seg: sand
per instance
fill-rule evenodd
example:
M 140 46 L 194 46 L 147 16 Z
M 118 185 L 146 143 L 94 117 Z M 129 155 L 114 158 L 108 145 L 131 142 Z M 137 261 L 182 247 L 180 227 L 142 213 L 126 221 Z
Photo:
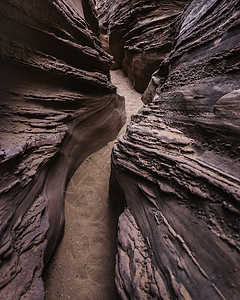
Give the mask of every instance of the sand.
M 75 173 L 70 182 L 66 192 L 65 207 L 65 213 L 66 221 L 64 237 L 46 269 L 44 276 L 46 293 L 45 300 L 61 299 L 94 300 L 114 300 L 118 298 L 114 283 L 114 269 L 116 249 L 116 235 L 117 221 L 112 212 L 109 203 L 108 196 L 108 192 L 110 172 L 110 156 L 114 141 L 113 141 L 100 150 L 88 157 Z M 128 78 L 125 77 L 121 70 L 111 71 L 112 83 L 118 87 L 118 93 L 124 96 L 126 101 L 127 123 L 129 123 L 131 115 L 136 113 L 142 105 L 141 99 L 141 95 L 134 90 Z M 126 131 L 126 124 L 121 130 L 119 135 Z

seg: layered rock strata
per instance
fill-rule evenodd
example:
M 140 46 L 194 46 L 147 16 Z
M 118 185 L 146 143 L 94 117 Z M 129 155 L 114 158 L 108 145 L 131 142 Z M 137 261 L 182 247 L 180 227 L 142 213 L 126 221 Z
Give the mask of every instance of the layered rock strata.
M 238 299 L 240 291 L 240 237 L 239 233 L 240 217 L 240 55 L 240 18 L 239 1 L 193 0 L 181 16 L 181 24 L 175 41 L 173 50 L 160 66 L 143 97 L 146 104 L 132 120 L 126 132 L 114 147 L 112 156 L 111 197 L 118 207 L 120 216 L 119 221 L 118 250 L 116 269 L 116 283 L 121 299 Z
M 170 52 L 175 35 L 175 29 L 171 26 L 176 23 L 178 18 L 184 7 L 189 1 L 186 0 L 176 1 L 163 0 L 159 1 L 153 0 L 149 1 L 143 0 L 125 1 L 107 0 L 96 0 L 100 23 L 100 28 L 103 39 L 107 40 L 109 44 L 109 52 L 114 56 L 114 64 L 111 68 L 123 68 L 124 73 L 130 78 L 133 83 L 134 88 L 139 92 L 143 92 L 146 88 L 151 78 L 152 73 L 157 70 L 160 63 Z
M 41 276 L 43 268 L 63 235 L 64 219 L 64 192 L 69 179 L 80 164 L 89 154 L 98 149 L 114 138 L 125 120 L 123 97 L 118 95 L 109 79 L 109 67 L 112 63 L 95 34 L 99 27 L 91 1 L 53 0 L 30 1 L 4 0 L 0 2 L 0 41 L 1 45 L 0 68 L 0 106 L 1 110 L 0 129 L 0 166 L 1 170 L 0 195 L 0 299 L 44 299 L 44 288 Z

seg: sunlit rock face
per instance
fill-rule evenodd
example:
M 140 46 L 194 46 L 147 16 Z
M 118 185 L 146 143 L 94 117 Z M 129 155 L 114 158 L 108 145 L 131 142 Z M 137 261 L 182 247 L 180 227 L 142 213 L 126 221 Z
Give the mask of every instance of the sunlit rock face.
M 118 253 L 116 267 L 116 282 L 119 293 L 123 299 L 238 299 L 240 291 L 240 245 L 239 236 L 240 214 L 240 55 L 240 20 L 239 1 L 193 0 L 183 13 L 172 51 L 153 76 L 150 84 L 143 97 L 146 104 L 132 119 L 125 135 L 120 138 L 114 149 L 112 158 L 111 197 L 119 207 L 119 212 L 124 211 L 119 219 Z M 139 277 L 139 284 L 135 283 Z
M 100 23 L 100 29 L 102 33 L 102 37 L 109 41 L 109 52 L 114 56 L 114 64 L 111 68 L 123 68 L 124 73 L 130 78 L 133 83 L 134 88 L 139 92 L 143 92 L 146 88 L 151 78 L 152 73 L 157 70 L 160 63 L 169 53 L 172 47 L 172 43 L 176 33 L 175 27 L 178 22 L 178 18 L 184 7 L 190 1 L 184 0 L 179 1 L 163 0 L 136 0 L 130 1 L 126 0 L 122 1 L 112 0 L 96 0 Z
M 0 127 L 0 167 L 1 171 L 0 184 L 0 299 L 44 299 L 44 288 L 41 276 L 44 265 L 48 260 L 63 234 L 64 218 L 64 192 L 69 179 L 80 164 L 87 156 L 114 138 L 125 120 L 124 103 L 123 98 L 116 94 L 115 87 L 109 82 L 109 67 L 112 62 L 109 55 L 105 53 L 97 37 L 98 24 L 91 1 L 51 0 L 12 1 L 2 0 L 0 4 L 0 44 L 1 48 L 0 65 L 0 106 L 1 110 Z

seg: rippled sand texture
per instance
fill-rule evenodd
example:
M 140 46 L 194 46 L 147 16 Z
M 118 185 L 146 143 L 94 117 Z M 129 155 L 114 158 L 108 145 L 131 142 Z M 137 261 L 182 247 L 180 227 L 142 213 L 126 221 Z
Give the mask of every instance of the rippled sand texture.
M 66 193 L 65 208 L 65 215 L 66 219 L 65 234 L 63 239 L 46 270 L 45 275 L 46 300 L 62 299 L 97 300 L 111 300 L 118 299 L 114 283 L 114 270 L 116 246 L 116 221 L 112 212 L 109 206 L 108 197 L 108 189 L 110 173 L 110 160 L 111 150 L 114 142 L 111 142 L 102 149 L 87 158 L 76 172 L 71 180 Z M 111 71 L 112 83 L 118 87 L 118 93 L 126 98 L 127 124 L 132 114 L 136 113 L 142 105 L 141 98 L 141 94 L 137 93 L 132 87 L 129 79 L 125 77 L 121 70 Z M 126 124 L 122 129 L 119 135 L 125 131 Z

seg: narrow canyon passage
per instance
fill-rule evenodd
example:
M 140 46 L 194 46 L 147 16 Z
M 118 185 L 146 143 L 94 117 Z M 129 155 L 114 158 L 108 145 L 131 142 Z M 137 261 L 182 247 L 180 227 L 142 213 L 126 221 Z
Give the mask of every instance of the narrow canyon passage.
M 240 0 L 180 0 L 176 1 L 136 0 L 40 0 L 0 0 L 0 234 L 0 300 L 51 300 L 72 299 L 76 300 L 163 299 L 224 299 L 239 300 L 240 290 L 240 59 Z M 109 68 L 122 69 L 111 73 Z
M 114 228 L 116 228 L 116 221 L 109 206 L 108 195 L 108 189 L 110 173 L 110 161 L 111 151 L 114 141 L 113 141 L 100 150 L 88 157 L 76 172 L 70 182 L 66 193 L 65 204 L 65 215 L 66 221 L 64 238 L 54 255 L 44 274 L 46 293 L 45 300 L 62 299 L 92 299 L 113 300 L 118 298 L 114 283 L 114 270 L 116 246 L 116 234 Z M 123 74 L 121 70 L 111 71 L 111 76 L 113 84 L 118 87 L 118 93 L 125 97 L 126 105 L 127 120 L 125 126 L 120 130 L 119 136 L 124 132 L 132 114 L 136 113 L 142 105 L 141 98 L 141 94 L 136 92 L 132 87 L 128 78 Z

